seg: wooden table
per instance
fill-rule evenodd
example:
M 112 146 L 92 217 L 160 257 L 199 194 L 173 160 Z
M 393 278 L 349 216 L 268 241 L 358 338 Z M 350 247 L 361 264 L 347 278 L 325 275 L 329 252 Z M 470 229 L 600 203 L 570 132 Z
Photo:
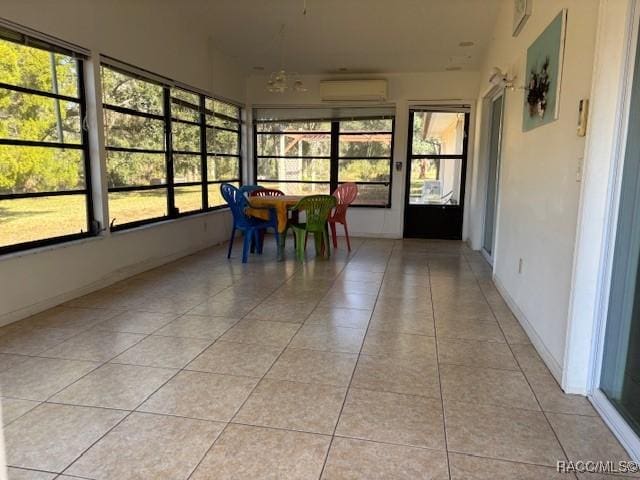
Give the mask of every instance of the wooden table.
M 296 195 L 285 195 L 283 196 L 266 196 L 262 197 L 258 196 L 248 198 L 248 201 L 251 206 L 246 211 L 247 214 L 260 219 L 268 220 L 270 217 L 269 211 L 263 209 L 268 208 L 276 209 L 277 221 L 279 237 L 278 250 L 278 259 L 280 260 L 284 258 L 285 239 L 284 235 L 288 221 L 288 211 L 306 196 Z
M 251 207 L 258 207 L 256 208 L 248 208 L 246 213 L 254 217 L 266 220 L 270 219 L 269 212 L 262 209 L 267 208 L 272 208 L 276 210 L 278 227 L 278 232 L 283 233 L 286 229 L 288 218 L 288 213 L 289 209 L 296 205 L 305 196 L 297 195 L 286 195 L 280 196 L 249 197 L 248 201 Z

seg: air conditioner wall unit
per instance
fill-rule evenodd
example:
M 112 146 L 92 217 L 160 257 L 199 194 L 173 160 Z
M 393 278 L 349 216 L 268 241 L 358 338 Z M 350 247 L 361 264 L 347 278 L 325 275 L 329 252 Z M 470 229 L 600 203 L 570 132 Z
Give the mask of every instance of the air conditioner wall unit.
M 350 101 L 354 102 L 365 101 L 374 101 L 381 102 L 387 100 L 388 90 L 387 80 L 326 80 L 320 82 L 320 94 L 322 101 L 340 101 L 345 102 Z

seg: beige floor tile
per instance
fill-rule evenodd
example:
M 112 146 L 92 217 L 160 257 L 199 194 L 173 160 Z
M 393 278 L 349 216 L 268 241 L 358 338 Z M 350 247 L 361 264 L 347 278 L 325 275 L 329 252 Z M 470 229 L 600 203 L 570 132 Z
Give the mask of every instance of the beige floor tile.
M 342 353 L 359 353 L 365 333 L 365 330 L 358 329 L 316 324 L 305 324 L 300 329 L 292 340 L 290 346 L 292 348 L 327 351 Z
M 511 315 L 507 318 L 502 318 L 498 315 L 496 315 L 499 324 L 504 334 L 506 339 L 509 344 L 522 344 L 527 345 L 531 344 L 530 340 L 519 322 Z
M 371 316 L 371 310 L 347 309 L 341 308 L 321 307 L 317 307 L 310 316 L 306 319 L 305 324 L 321 324 L 336 327 L 342 327 L 362 329 L 366 329 Z
M 262 377 L 270 368 L 282 351 L 282 347 L 277 347 L 254 344 L 249 344 L 221 341 L 217 341 L 184 368 L 191 370 L 233 375 L 256 377 Z
M 357 360 L 357 354 L 351 354 L 295 349 L 286 349 L 268 373 L 266 378 L 277 380 L 286 380 L 307 383 L 315 383 L 339 386 L 348 386 Z
M 29 358 L 29 357 L 21 355 L 4 354 L 0 354 L 0 372 L 7 370 L 23 362 Z
M 136 334 L 104 331 L 93 329 L 73 337 L 57 346 L 42 353 L 43 356 L 54 358 L 61 358 L 71 360 L 83 360 L 100 362 L 104 362 L 110 360 L 134 345 L 145 337 L 141 334 Z
M 222 317 L 215 317 L 186 314 L 172 321 L 155 332 L 155 335 L 191 338 L 198 338 L 214 340 L 218 338 L 239 321 L 236 319 L 229 319 Z
M 129 479 L 143 480 L 170 479 L 186 479 L 222 431 L 225 424 L 175 417 L 138 413 L 134 413 L 93 446 L 64 473 L 82 476 L 98 480 Z
M 285 301 L 272 300 L 269 298 L 252 310 L 245 318 L 255 320 L 264 320 L 299 324 L 303 323 L 315 308 L 317 301 L 305 302 L 307 301 L 297 301 L 292 298 Z
M 191 480 L 271 480 L 311 480 L 319 477 L 329 445 L 330 437 L 306 433 L 278 430 L 230 424 L 226 429 L 191 477 Z
M 43 401 L 69 385 L 100 365 L 94 362 L 67 360 L 32 357 L 20 364 L 10 369 L 0 373 L 0 391 L 6 396 L 39 401 Z
M 415 335 L 392 332 L 383 332 L 371 331 L 368 332 L 363 346 L 362 353 L 370 355 L 376 355 L 396 357 L 404 357 L 417 358 L 422 360 L 436 362 L 436 352 L 435 339 L 431 337 L 420 335 Z
M 513 370 L 519 371 L 520 369 L 508 345 L 495 343 L 447 339 L 438 339 L 438 351 L 439 363 L 444 364 L 462 365 L 473 367 L 482 367 Z
M 465 303 L 458 302 L 448 305 L 443 305 L 435 300 L 434 305 L 435 318 L 440 321 L 457 320 L 462 320 L 482 322 L 489 322 L 496 321 L 494 314 L 486 301 L 481 302 Z
M 548 373 L 544 375 L 532 374 L 526 376 L 541 406 L 543 411 L 558 413 L 575 414 L 593 416 L 597 416 L 597 414 L 589 401 L 586 397 L 579 395 L 571 395 L 565 394 L 551 374 Z
M 129 410 L 133 410 L 158 388 L 172 377 L 178 371 L 173 369 L 146 367 L 133 365 L 105 364 L 87 375 L 52 397 L 51 402 Z
M 263 379 L 234 418 L 234 422 L 259 426 L 289 429 L 314 433 L 329 434 L 333 433 L 347 389 L 340 387 Z
M 243 320 L 234 326 L 221 337 L 221 340 L 240 343 L 257 344 L 279 347 L 283 347 L 287 345 L 300 326 L 283 322 L 278 322 L 251 320 Z
M 0 353 L 16 354 L 23 355 L 37 355 L 59 344 L 78 333 L 67 329 L 45 328 L 35 328 L 33 329 L 19 329 L 6 334 L 0 337 Z
M 451 472 L 451 480 L 562 480 L 572 480 L 571 475 L 558 473 L 554 467 L 548 467 L 503 461 L 453 453 L 449 453 L 449 461 Z
M 522 370 L 525 374 L 527 376 L 531 374 L 536 375 L 549 375 L 550 372 L 532 345 L 522 345 L 512 345 L 513 352 Z
M 543 413 L 534 411 L 465 403 L 446 402 L 445 411 L 448 447 L 450 452 L 463 453 L 478 456 L 544 465 L 555 466 L 557 461 L 566 459 Z
M 538 403 L 523 374 L 517 371 L 470 367 L 454 365 L 440 365 L 440 376 L 444 401 L 456 401 L 483 404 L 497 405 L 532 410 L 540 410 Z
M 352 381 L 352 386 L 372 390 L 418 395 L 434 398 L 440 398 L 440 387 L 438 370 L 435 362 L 418 358 L 374 356 L 361 354 Z
M 156 336 L 148 336 L 139 343 L 114 359 L 112 363 L 118 363 L 147 366 L 173 368 L 182 368 L 186 365 L 211 344 L 211 340 L 207 339 L 184 338 Z
M 329 292 L 321 301 L 319 305 L 325 307 L 361 309 L 373 309 L 376 302 L 377 294 L 377 290 L 372 294 L 364 294 L 340 292 L 340 291 Z
M 377 280 L 373 280 L 369 281 L 365 280 L 361 280 L 357 281 L 353 280 L 338 279 L 331 288 L 330 292 L 335 293 L 339 292 L 357 294 L 373 295 L 377 294 L 381 284 L 381 282 Z
M 490 321 L 482 321 L 463 319 L 448 320 L 444 321 L 440 320 L 436 316 L 436 336 L 439 338 L 445 338 L 491 342 L 506 343 L 505 338 L 496 320 Z
M 117 310 L 85 308 L 78 308 L 63 306 L 58 306 L 27 319 L 28 325 L 32 327 L 52 328 L 68 330 L 72 332 L 79 332 L 91 328 L 100 322 L 110 318 L 119 313 Z
M 390 479 L 403 480 L 423 479 L 432 480 L 449 480 L 446 452 L 419 448 L 386 444 L 336 437 L 332 443 L 322 478 L 328 480 L 345 480 L 349 479 L 386 480 Z
M 6 427 L 4 431 L 6 443 L 7 462 L 10 466 L 30 468 L 55 472 L 61 472 L 83 452 L 123 418 L 127 412 L 113 410 L 65 405 L 41 404 Z
M 2 409 L 2 424 L 6 425 L 20 417 L 40 404 L 40 402 L 28 400 L 17 399 L 2 397 L 0 401 Z
M 167 313 L 158 313 L 142 311 L 126 311 L 110 319 L 100 323 L 96 328 L 100 329 L 118 332 L 145 334 L 151 334 L 165 325 L 177 317 L 177 314 Z
M 227 318 L 235 318 L 239 319 L 245 316 L 259 304 L 262 299 L 253 297 L 246 296 L 242 297 L 238 296 L 233 296 L 223 292 L 196 306 L 187 312 L 191 314 L 213 316 L 219 316 Z
M 34 470 L 30 470 L 10 467 L 8 470 L 8 480 L 50 480 L 59 479 L 64 480 L 65 477 L 61 477 L 56 474 L 48 473 Z
M 438 449 L 445 449 L 444 434 L 444 428 L 441 401 L 436 399 L 385 392 L 377 392 L 354 388 L 350 388 L 336 431 L 336 435 L 354 438 Z
M 628 455 L 600 417 L 548 413 L 547 416 L 570 460 L 585 460 L 625 461 L 630 460 Z
M 419 312 L 415 313 L 408 313 L 397 311 L 381 311 L 376 307 L 372 316 L 369 329 L 371 331 L 394 332 L 432 336 L 435 335 L 434 323 L 431 315 Z
M 386 296 L 378 297 L 376 302 L 374 311 L 376 310 L 380 312 L 391 313 L 395 312 L 402 313 L 408 313 L 419 314 L 423 316 L 428 316 L 429 318 L 433 318 L 433 307 L 431 301 L 430 296 L 426 295 L 421 297 L 392 297 Z
M 147 412 L 188 417 L 205 420 L 213 420 L 227 422 L 232 418 L 258 383 L 258 379 L 247 377 L 242 377 L 190 371 L 182 371 L 150 397 L 138 410 Z

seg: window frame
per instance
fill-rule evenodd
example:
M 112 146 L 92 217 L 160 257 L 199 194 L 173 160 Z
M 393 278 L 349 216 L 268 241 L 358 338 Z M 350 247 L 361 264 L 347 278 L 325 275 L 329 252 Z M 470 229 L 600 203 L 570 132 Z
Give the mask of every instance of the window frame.
M 111 219 L 109 223 L 109 230 L 115 232 L 151 224 L 228 208 L 226 204 L 209 206 L 209 185 L 229 182 L 242 184 L 242 107 L 235 103 L 192 90 L 187 86 L 173 84 L 169 81 L 165 83 L 114 65 L 109 62 L 101 62 L 100 67 L 113 70 L 123 75 L 160 86 L 163 92 L 163 114 L 149 113 L 105 103 L 103 93 L 102 108 L 130 115 L 164 121 L 164 150 L 128 148 L 107 146 L 105 133 L 105 152 L 114 151 L 165 155 L 166 182 L 159 185 L 147 185 L 107 187 L 108 193 L 167 189 L 167 215 L 143 219 L 114 225 Z M 191 155 L 200 157 L 201 177 L 199 181 L 175 183 L 174 155 Z M 211 155 L 238 158 L 238 179 L 208 180 L 208 159 Z M 237 134 L 238 155 L 209 152 L 207 144 L 207 130 L 209 129 L 230 131 Z M 174 149 L 173 135 L 175 124 L 196 125 L 199 129 L 200 152 Z M 174 89 L 198 96 L 198 122 L 178 118 L 171 113 L 173 103 L 188 105 L 189 109 L 196 106 L 171 94 Z M 175 188 L 199 186 L 201 191 L 201 204 L 199 209 L 180 212 L 176 205 Z M 238 109 L 238 119 L 233 118 L 206 108 L 207 100 L 231 105 Z M 220 127 L 207 123 L 208 115 L 237 123 L 237 130 Z
M 331 195 L 341 183 L 354 183 L 358 185 L 382 185 L 388 188 L 387 200 L 385 204 L 352 204 L 351 207 L 358 208 L 379 208 L 390 209 L 392 205 L 393 171 L 393 165 L 395 138 L 395 116 L 373 117 L 364 116 L 345 119 L 287 120 L 280 119 L 273 122 L 253 121 L 253 180 L 255 184 L 266 183 L 325 184 L 329 185 Z M 330 135 L 330 156 L 298 156 L 258 155 L 258 135 L 282 135 L 278 132 L 258 132 L 258 125 L 266 123 L 284 123 L 289 122 L 294 123 L 303 121 L 314 122 L 323 122 L 330 123 L 331 131 L 296 131 L 297 134 L 315 134 Z M 278 179 L 258 180 L 258 161 L 262 158 L 289 159 L 306 159 L 329 160 L 330 164 L 330 173 L 328 181 L 290 180 Z M 339 151 L 340 143 L 340 136 L 371 135 L 382 135 L 382 134 L 391 136 L 390 152 L 389 156 L 361 157 L 341 156 Z M 389 160 L 389 181 L 340 181 L 339 174 L 339 168 L 340 160 Z M 340 123 L 344 121 L 373 120 L 379 120 L 386 119 L 391 120 L 391 131 L 340 132 Z
M 236 104 L 214 97 L 205 97 L 203 99 L 203 163 L 203 178 L 205 182 L 203 189 L 206 193 L 207 197 L 206 203 L 208 210 L 211 211 L 229 208 L 224 204 L 213 206 L 209 206 L 208 191 L 210 185 L 220 185 L 224 183 L 236 183 L 239 185 L 243 185 L 242 138 L 243 121 L 242 118 L 242 108 Z M 233 179 L 215 180 L 209 180 L 208 175 L 209 157 L 237 158 L 238 162 L 238 177 Z M 209 152 L 207 138 L 207 130 L 212 128 L 214 132 L 223 131 L 231 132 L 237 134 L 237 154 L 232 154 L 217 152 Z M 238 110 L 238 118 L 236 119 L 215 111 L 215 102 L 223 103 L 235 106 Z M 236 123 L 238 128 L 236 131 L 232 129 L 215 125 L 215 118 L 218 118 Z M 206 108 L 206 98 L 211 100 L 214 105 L 214 110 L 210 110 Z M 207 122 L 208 116 L 213 117 L 214 123 L 210 124 Z
M 52 148 L 78 150 L 82 153 L 83 159 L 82 163 L 84 170 L 84 188 L 80 190 L 47 191 L 31 193 L 18 193 L 0 194 L 0 201 L 43 197 L 84 195 L 86 207 L 85 231 L 0 246 L 0 255 L 23 251 L 41 247 L 59 244 L 91 237 L 98 235 L 100 229 L 95 219 L 93 202 L 91 158 L 90 153 L 89 132 L 86 125 L 87 111 L 87 104 L 85 78 L 85 68 L 86 56 L 82 54 L 57 45 L 39 40 L 34 40 L 25 35 L 17 34 L 15 38 L 23 40 L 20 41 L 0 35 L 1 40 L 41 50 L 50 53 L 60 54 L 74 58 L 76 63 L 78 98 L 52 92 L 48 92 L 27 87 L 0 82 L 0 89 L 75 103 L 79 106 L 80 136 L 80 144 L 71 143 L 12 139 L 0 139 L 0 146 L 19 146 Z

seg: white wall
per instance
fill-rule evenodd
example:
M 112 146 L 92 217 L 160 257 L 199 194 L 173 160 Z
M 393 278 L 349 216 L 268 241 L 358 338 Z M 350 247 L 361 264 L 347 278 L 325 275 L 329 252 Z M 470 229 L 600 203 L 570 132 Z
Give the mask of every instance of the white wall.
M 585 139 L 576 135 L 579 99 L 588 98 L 590 94 L 598 4 L 597 0 L 535 0 L 532 15 L 518 37 L 512 38 L 513 2 L 505 2 L 496 21 L 494 38 L 490 46 L 481 76 L 480 92 L 488 92 L 490 71 L 495 66 L 518 76 L 515 83 L 520 86 L 524 85 L 526 53 L 528 47 L 563 8 L 568 8 L 568 16 L 564 66 L 560 98 L 559 119 L 528 132 L 521 131 L 525 90 L 506 91 L 505 100 L 494 269 L 495 281 L 530 335 L 534 344 L 556 376 L 561 377 L 563 365 L 579 198 L 581 185 L 576 178 L 584 153 Z M 472 207 L 473 216 L 476 220 L 473 226 L 473 246 L 479 249 L 482 230 L 481 219 L 484 206 L 484 195 L 476 195 Z M 475 189 L 482 190 L 486 181 L 480 170 L 476 172 Z M 523 272 L 518 274 L 519 259 L 523 259 Z M 476 158 L 476 165 L 486 162 L 484 158 Z M 487 132 L 479 131 L 476 138 L 481 139 Z M 482 107 L 482 95 L 477 103 Z
M 96 62 L 97 54 L 104 54 L 164 76 L 236 101 L 244 102 L 244 77 L 239 69 L 212 45 L 205 29 L 193 27 L 190 21 L 192 14 L 188 8 L 176 8 L 176 3 L 168 0 L 112 0 L 105 2 L 78 0 L 57 0 L 54 7 L 48 0 L 3 0 L 0 15 L 11 21 L 76 44 L 92 51 L 92 62 Z M 223 210 L 112 234 L 107 232 L 101 237 L 0 257 L 0 325 L 7 323 L 50 307 L 61 302 L 162 263 L 227 239 L 229 234 L 229 214 Z M 93 144 L 92 151 L 98 157 L 103 151 L 102 146 Z M 99 190 L 93 197 L 101 198 Z
M 472 103 L 478 94 L 478 72 L 439 72 L 437 73 L 366 75 L 366 78 L 386 78 L 389 83 L 389 95 L 388 102 L 396 106 L 396 115 L 393 162 L 402 162 L 403 166 L 402 172 L 394 169 L 392 184 L 392 205 L 391 209 L 369 208 L 354 208 L 349 211 L 349 229 L 351 235 L 397 238 L 402 238 L 406 154 L 407 154 L 408 111 L 410 105 L 424 105 L 430 102 L 463 103 Z M 268 92 L 265 87 L 267 79 L 265 76 L 251 76 L 247 83 L 247 96 L 248 108 L 255 106 L 317 106 L 322 104 L 319 94 L 319 80 L 334 78 L 328 75 L 307 75 L 301 77 L 309 91 L 302 93 L 290 92 L 278 94 Z M 339 78 L 353 78 L 353 76 L 345 75 Z

